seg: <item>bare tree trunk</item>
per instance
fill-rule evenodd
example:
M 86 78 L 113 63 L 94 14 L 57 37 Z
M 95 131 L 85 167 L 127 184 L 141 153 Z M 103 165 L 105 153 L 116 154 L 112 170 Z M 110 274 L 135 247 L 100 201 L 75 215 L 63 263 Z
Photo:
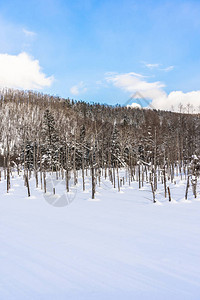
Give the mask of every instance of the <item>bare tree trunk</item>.
M 85 191 L 85 181 L 84 168 L 84 155 L 82 151 L 82 175 L 83 187 L 83 191 Z
M 7 194 L 9 192 L 10 186 L 10 175 L 9 168 L 7 168 Z
M 41 158 L 42 160 L 41 153 L 41 147 L 40 150 L 40 179 L 41 189 L 43 189 L 43 185 L 42 176 L 42 163 Z
M 157 132 L 155 127 L 155 139 L 154 144 L 155 142 L 154 149 L 154 189 L 156 192 L 157 188 Z
M 142 164 L 142 188 L 144 185 L 144 169 Z
M 92 181 L 92 199 L 96 198 L 95 197 L 95 179 L 94 172 L 94 168 L 92 165 L 91 169 Z
M 167 190 L 168 190 L 169 202 L 171 202 L 171 195 L 169 186 L 168 185 Z
M 7 138 L 7 193 L 9 192 L 10 186 L 10 153 L 8 139 L 8 135 Z
M 69 150 L 67 146 L 66 149 L 66 170 L 65 175 L 66 185 L 66 189 L 68 193 L 69 191 Z
M 163 180 L 164 178 L 164 185 L 165 195 L 165 199 L 167 196 L 167 191 L 166 180 L 166 176 L 165 165 L 164 165 L 163 178 L 164 176 Z
M 139 190 L 141 187 L 141 176 L 140 163 L 138 166 L 138 176 L 139 186 Z
M 151 186 L 153 198 L 153 203 L 156 203 L 155 194 L 155 192 L 154 187 L 152 182 L 151 181 Z
M 196 190 L 197 186 L 197 178 L 195 175 L 195 179 L 192 179 L 192 183 L 193 193 L 194 197 L 197 198 L 197 194 Z
M 74 184 L 75 186 L 77 182 L 76 171 L 76 149 L 74 145 L 73 161 L 73 165 L 74 179 Z
M 119 177 L 118 164 L 117 166 L 117 175 L 118 189 L 119 193 L 120 191 L 120 181 Z
M 190 176 L 188 174 L 187 182 L 185 196 L 186 201 L 187 199 L 189 186 L 189 180 Z
M 30 189 L 29 182 L 28 175 L 25 174 L 24 177 L 25 175 L 25 180 L 27 188 L 28 196 L 29 198 L 30 196 Z
M 69 191 L 69 173 L 68 168 L 67 166 L 66 173 L 66 189 L 68 193 Z
M 36 188 L 38 188 L 38 173 L 36 169 L 35 173 L 36 183 Z
M 114 188 L 116 188 L 115 177 L 115 167 L 113 167 L 113 180 Z
M 47 173 L 43 172 L 43 176 L 44 186 L 44 191 L 46 194 L 46 174 Z

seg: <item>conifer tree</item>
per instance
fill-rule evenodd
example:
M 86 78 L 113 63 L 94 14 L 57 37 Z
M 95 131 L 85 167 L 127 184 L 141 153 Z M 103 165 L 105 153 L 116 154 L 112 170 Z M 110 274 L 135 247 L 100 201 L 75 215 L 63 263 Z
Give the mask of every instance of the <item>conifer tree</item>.
M 44 112 L 44 115 L 42 127 L 42 142 L 41 146 L 42 152 L 42 165 L 46 168 L 47 168 L 51 169 L 55 171 L 59 164 L 59 152 L 60 148 L 58 132 L 56 129 L 54 117 L 48 109 Z

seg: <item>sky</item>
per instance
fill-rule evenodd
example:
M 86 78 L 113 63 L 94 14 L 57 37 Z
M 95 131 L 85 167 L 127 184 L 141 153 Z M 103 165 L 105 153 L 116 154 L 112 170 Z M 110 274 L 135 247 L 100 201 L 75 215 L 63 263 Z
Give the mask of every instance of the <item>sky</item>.
M 14 0 L 0 1 L 0 87 L 34 90 L 66 98 L 114 105 L 118 104 L 123 105 L 132 97 L 129 104 L 137 102 L 139 98 L 143 97 L 152 104 L 154 108 L 173 110 L 191 110 L 200 111 L 200 1 L 158 0 L 131 0 L 79 0 L 32 0 L 26 1 Z

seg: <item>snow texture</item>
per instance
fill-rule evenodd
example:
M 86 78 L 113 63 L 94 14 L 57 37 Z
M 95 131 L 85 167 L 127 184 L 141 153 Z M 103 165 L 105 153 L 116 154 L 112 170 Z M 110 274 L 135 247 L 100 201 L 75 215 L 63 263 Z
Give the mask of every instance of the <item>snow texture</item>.
M 185 182 L 178 181 L 170 186 L 173 200 L 170 204 L 163 196 L 163 189 L 156 194 L 157 203 L 153 205 L 150 185 L 146 184 L 140 191 L 137 182 L 132 182 L 130 188 L 127 182 L 119 194 L 106 179 L 98 188 L 95 201 L 91 201 L 91 180 L 87 177 L 86 184 L 86 190 L 83 194 L 80 178 L 77 188 L 71 189 L 70 204 L 62 207 L 55 207 L 48 199 L 50 192 L 45 196 L 41 189 L 36 189 L 34 177 L 30 180 L 31 192 L 31 197 L 27 198 L 27 191 L 23 184 L 22 176 L 15 175 L 11 180 L 11 191 L 6 194 L 6 180 L 1 180 L 0 185 L 1 192 L 0 203 L 0 299 L 7 300 L 44 300 L 97 299 L 101 300 L 114 299 L 151 299 L 196 300 L 200 299 L 200 196 L 194 199 L 190 190 L 188 201 L 184 200 Z M 58 199 L 63 192 L 64 186 L 57 184 L 54 198 Z

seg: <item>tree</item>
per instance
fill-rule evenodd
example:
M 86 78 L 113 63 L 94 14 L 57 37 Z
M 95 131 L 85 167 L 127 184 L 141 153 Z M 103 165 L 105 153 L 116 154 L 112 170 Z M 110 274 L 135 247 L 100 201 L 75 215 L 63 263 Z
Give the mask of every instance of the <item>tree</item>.
M 54 170 L 59 166 L 59 152 L 60 148 L 58 131 L 56 129 L 55 121 L 53 116 L 50 111 L 47 108 L 44 113 L 44 117 L 43 121 L 41 134 L 42 134 L 41 152 L 42 156 L 41 158 L 42 160 L 42 165 L 46 168 L 48 168 Z

